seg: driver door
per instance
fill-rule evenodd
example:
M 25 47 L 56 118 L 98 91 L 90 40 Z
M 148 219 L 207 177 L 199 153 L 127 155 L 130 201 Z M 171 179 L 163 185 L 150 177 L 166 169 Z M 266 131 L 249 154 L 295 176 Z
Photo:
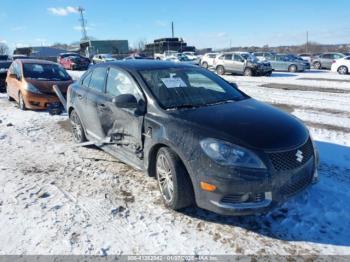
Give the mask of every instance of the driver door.
M 104 107 L 98 110 L 99 117 L 104 133 L 107 137 L 111 137 L 111 140 L 116 143 L 116 146 L 125 150 L 133 154 L 139 154 L 143 148 L 142 136 L 145 107 L 145 99 L 136 82 L 129 73 L 118 68 L 110 67 L 108 70 L 106 82 L 106 89 Z M 130 94 L 134 95 L 138 102 L 138 108 L 118 108 L 113 101 L 115 97 L 123 94 Z

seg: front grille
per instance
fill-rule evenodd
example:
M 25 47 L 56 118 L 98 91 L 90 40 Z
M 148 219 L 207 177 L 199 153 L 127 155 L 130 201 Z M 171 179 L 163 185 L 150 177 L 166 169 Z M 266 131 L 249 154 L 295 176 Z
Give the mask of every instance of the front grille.
M 306 187 L 311 183 L 313 178 L 312 174 L 308 173 L 303 173 L 305 174 L 295 174 L 290 181 L 283 185 L 281 189 L 281 193 L 284 195 L 289 196 L 293 195 L 299 191 L 300 191 Z
M 314 149 L 313 151 L 313 147 L 310 137 L 307 142 L 305 144 L 298 148 L 293 150 L 283 152 L 273 153 L 268 153 L 270 159 L 272 163 L 275 170 L 279 171 L 283 171 L 292 170 L 304 165 L 313 155 Z
M 243 194 L 232 194 L 224 196 L 221 200 L 222 203 L 230 204 L 234 204 L 252 202 L 260 202 L 265 200 L 265 193 L 245 193 Z

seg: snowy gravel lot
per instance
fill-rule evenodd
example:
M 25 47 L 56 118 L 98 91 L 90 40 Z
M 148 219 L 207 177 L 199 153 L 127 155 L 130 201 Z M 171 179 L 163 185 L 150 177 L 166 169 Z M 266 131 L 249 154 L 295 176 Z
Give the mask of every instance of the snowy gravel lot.
M 71 137 L 67 115 L 51 116 L 46 112 L 20 111 L 15 103 L 8 102 L 4 94 L 0 94 L 0 153 L 2 157 L 0 164 L 0 254 L 211 254 L 276 254 L 287 255 L 350 254 L 350 76 L 340 76 L 323 70 L 296 74 L 274 73 L 272 77 L 260 77 L 224 76 L 227 80 L 236 82 L 241 89 L 256 99 L 270 103 L 299 117 L 308 125 L 320 151 L 321 163 L 319 170 L 320 182 L 295 197 L 281 207 L 264 216 L 236 217 L 224 217 L 196 208 L 188 209 L 181 213 L 171 211 L 163 207 L 155 180 L 127 166 L 95 147 L 75 147 Z M 74 77 L 79 77 L 78 72 L 73 72 Z

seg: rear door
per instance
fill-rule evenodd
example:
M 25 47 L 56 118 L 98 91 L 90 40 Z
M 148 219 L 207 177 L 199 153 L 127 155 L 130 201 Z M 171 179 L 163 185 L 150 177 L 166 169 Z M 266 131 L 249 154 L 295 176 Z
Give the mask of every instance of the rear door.
M 233 55 L 231 54 L 225 54 L 223 58 L 224 58 L 224 64 L 225 70 L 233 72 L 234 70 L 235 72 L 234 68 Z
M 103 109 L 98 111 L 99 116 L 104 133 L 113 140 L 120 141 L 121 147 L 126 150 L 134 154 L 141 152 L 143 148 L 142 138 L 144 114 L 145 110 L 145 99 L 137 83 L 129 73 L 121 69 L 113 67 L 110 67 L 108 71 L 106 86 L 106 97 Z M 139 108 L 117 108 L 113 102 L 113 98 L 123 94 L 131 94 L 135 96 L 139 104 Z
M 98 141 L 102 140 L 105 136 L 105 135 L 101 127 L 101 123 L 99 117 L 99 110 L 104 107 L 105 99 L 104 90 L 105 92 L 105 81 L 106 77 L 107 67 L 96 67 L 92 72 L 91 78 L 89 83 L 89 87 L 87 90 L 86 95 L 85 106 L 82 110 L 83 114 L 83 121 L 85 124 L 85 128 L 88 135 L 92 137 Z
M 324 54 L 322 57 L 321 61 L 322 67 L 327 68 L 331 68 L 332 63 L 334 59 L 333 54 Z

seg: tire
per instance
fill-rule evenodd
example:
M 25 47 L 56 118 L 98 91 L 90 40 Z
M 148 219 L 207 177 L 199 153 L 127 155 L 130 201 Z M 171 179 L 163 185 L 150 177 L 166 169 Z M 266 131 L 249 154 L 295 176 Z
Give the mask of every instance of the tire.
M 290 65 L 288 69 L 289 72 L 293 72 L 293 73 L 297 72 L 297 66 L 295 65 Z
M 251 68 L 246 68 L 243 73 L 244 76 L 253 76 L 253 72 Z
M 156 60 L 161 60 L 161 58 L 159 57 L 157 57 Z
M 337 71 L 338 71 L 339 74 L 344 75 L 348 74 L 349 73 L 349 69 L 345 66 L 340 66 Z
M 24 98 L 23 100 L 23 96 L 20 92 L 19 94 L 18 97 L 19 95 L 18 104 L 20 109 L 24 111 L 27 109 L 25 105 Z
M 156 159 L 156 176 L 158 184 L 159 189 L 165 206 L 174 210 L 178 210 L 193 205 L 194 201 L 194 196 L 192 184 L 189 176 L 183 164 L 180 159 L 173 151 L 166 147 L 161 147 L 158 152 Z
M 74 141 L 77 143 L 82 143 L 86 141 L 87 141 L 85 134 L 85 132 L 83 126 L 79 117 L 75 110 L 73 109 L 70 114 L 69 117 L 71 125 L 72 132 Z
M 321 69 L 321 67 L 322 67 L 320 62 L 314 62 L 313 65 L 314 68 L 317 69 Z
M 224 75 L 225 73 L 225 68 L 222 66 L 217 66 L 216 71 L 218 75 Z
M 207 62 L 204 62 L 201 64 L 203 68 L 208 69 L 208 67 L 209 67 Z

